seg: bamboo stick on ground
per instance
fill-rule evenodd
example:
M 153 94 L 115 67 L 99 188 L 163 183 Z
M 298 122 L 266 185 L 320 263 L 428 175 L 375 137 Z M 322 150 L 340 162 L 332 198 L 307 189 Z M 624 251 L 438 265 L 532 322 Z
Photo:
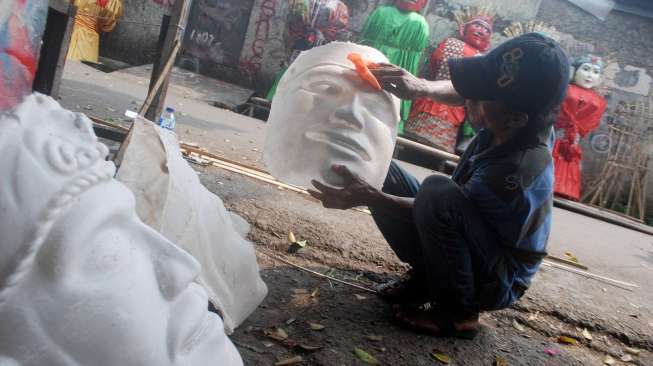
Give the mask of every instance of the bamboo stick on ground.
M 282 258 L 262 250 L 257 251 L 273 259 L 289 265 L 294 268 L 301 270 L 314 276 L 329 280 L 346 285 L 353 288 L 376 294 L 378 294 L 378 291 L 373 289 L 339 279 L 332 276 L 329 276 L 293 263 Z

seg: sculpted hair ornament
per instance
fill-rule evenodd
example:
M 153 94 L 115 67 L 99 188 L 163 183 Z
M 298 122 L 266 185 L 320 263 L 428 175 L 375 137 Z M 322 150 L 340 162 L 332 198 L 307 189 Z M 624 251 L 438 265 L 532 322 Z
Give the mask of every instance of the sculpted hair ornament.
M 11 217 L 3 217 L 0 221 L 0 230 L 3 234 L 2 239 L 0 265 L 0 307 L 5 302 L 12 287 L 18 283 L 23 273 L 30 267 L 36 252 L 47 236 L 51 227 L 57 216 L 74 198 L 95 185 L 112 178 L 115 171 L 115 165 L 104 160 L 108 154 L 106 146 L 98 142 L 93 132 L 90 120 L 80 114 L 67 119 L 67 125 L 61 126 L 46 118 L 35 118 L 31 109 L 35 104 L 42 105 L 37 110 L 49 109 L 51 114 L 74 113 L 60 110 L 55 101 L 42 95 L 35 94 L 26 98 L 22 104 L 0 115 L 3 125 L 0 131 L 0 150 L 5 157 L 0 164 L 0 170 L 4 176 L 16 177 L 5 184 L 0 192 L 0 208 L 12 213 Z M 27 175 L 32 170 L 41 174 Z

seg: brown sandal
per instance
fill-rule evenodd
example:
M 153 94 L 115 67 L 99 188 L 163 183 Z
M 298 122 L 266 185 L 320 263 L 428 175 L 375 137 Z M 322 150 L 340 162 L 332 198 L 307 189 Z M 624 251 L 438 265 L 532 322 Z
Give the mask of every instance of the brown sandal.
M 478 315 L 469 317 L 465 319 L 456 320 L 454 316 L 437 308 L 432 307 L 428 309 L 418 308 L 412 308 L 408 309 L 404 307 L 400 308 L 395 308 L 394 321 L 398 325 L 409 330 L 419 333 L 439 337 L 452 337 L 470 340 L 474 338 L 479 333 Z

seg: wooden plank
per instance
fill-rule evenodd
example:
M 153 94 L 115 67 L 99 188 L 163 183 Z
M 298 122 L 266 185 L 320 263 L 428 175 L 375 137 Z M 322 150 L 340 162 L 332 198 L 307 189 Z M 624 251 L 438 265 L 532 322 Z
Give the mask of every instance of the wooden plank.
M 48 5 L 51 8 L 62 14 L 68 14 L 72 2 L 69 0 L 49 0 Z
M 174 48 L 172 53 L 168 59 L 161 73 L 154 84 L 152 88 L 149 92 L 147 97 L 144 103 L 137 114 L 142 115 L 144 112 L 148 110 L 151 104 L 156 96 L 159 92 L 162 86 L 165 81 L 169 76 L 175 61 L 177 55 L 182 45 L 177 41 Z
M 546 258 L 552 261 L 555 261 L 560 263 L 563 264 L 571 266 L 576 267 L 583 270 L 588 270 L 590 269 L 586 266 L 576 262 L 566 259 L 551 255 L 548 255 Z
M 46 26 L 43 36 L 43 44 L 41 48 L 38 67 L 32 89 L 55 98 L 58 96 L 71 38 L 74 22 L 75 8 L 68 2 L 62 0 L 53 5 L 60 7 L 65 7 L 64 12 L 57 8 L 49 7 L 48 12 Z
M 400 137 L 397 137 L 397 144 L 404 146 L 411 149 L 415 149 L 425 153 L 432 156 L 437 159 L 442 160 L 458 163 L 460 159 L 459 155 L 452 154 L 445 151 L 428 146 L 417 142 Z
M 190 11 L 192 1 L 188 0 L 176 0 L 174 5 L 167 28 L 161 51 L 161 56 L 153 68 L 149 91 L 153 90 L 160 76 L 164 77 L 160 89 L 155 95 L 151 104 L 145 114 L 146 119 L 157 122 L 160 115 L 166 98 L 168 86 L 170 78 L 170 70 L 164 75 L 165 65 L 173 54 L 176 45 L 182 43 L 184 34 Z

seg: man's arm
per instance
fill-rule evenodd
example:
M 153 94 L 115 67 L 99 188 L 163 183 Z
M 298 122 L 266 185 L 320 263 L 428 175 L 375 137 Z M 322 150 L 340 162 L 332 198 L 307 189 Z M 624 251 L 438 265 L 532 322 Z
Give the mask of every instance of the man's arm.
M 370 67 L 371 71 L 384 89 L 402 99 L 407 99 L 411 100 L 423 97 L 429 98 L 441 103 L 451 105 L 463 105 L 466 99 L 458 94 L 450 80 L 445 80 L 431 81 L 416 77 L 404 69 L 391 64 L 378 64 Z
M 399 217 L 406 217 L 412 213 L 414 198 L 399 197 L 387 194 L 371 186 L 357 175 L 344 166 L 332 166 L 333 171 L 337 174 L 343 177 L 345 183 L 343 188 L 332 188 L 314 180 L 313 184 L 317 190 L 308 190 L 309 194 L 322 202 L 323 206 L 327 208 L 342 209 L 349 209 L 354 207 L 365 206 L 395 214 Z

